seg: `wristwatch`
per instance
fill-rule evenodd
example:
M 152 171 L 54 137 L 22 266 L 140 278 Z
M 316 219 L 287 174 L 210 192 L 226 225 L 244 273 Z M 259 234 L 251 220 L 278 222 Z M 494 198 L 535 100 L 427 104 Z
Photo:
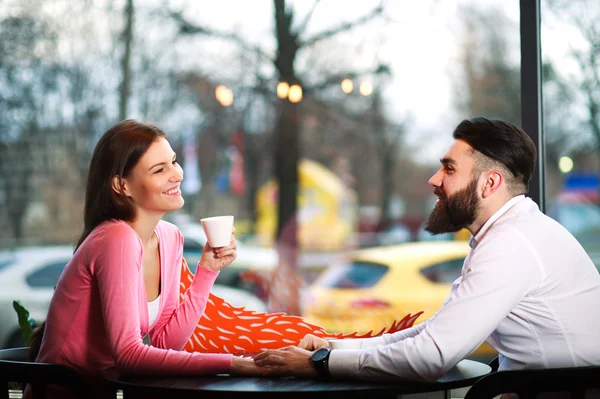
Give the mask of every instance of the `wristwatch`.
M 316 370 L 320 378 L 329 378 L 331 375 L 329 371 L 328 362 L 330 354 L 330 349 L 326 348 L 321 348 L 312 353 L 311 359 Z

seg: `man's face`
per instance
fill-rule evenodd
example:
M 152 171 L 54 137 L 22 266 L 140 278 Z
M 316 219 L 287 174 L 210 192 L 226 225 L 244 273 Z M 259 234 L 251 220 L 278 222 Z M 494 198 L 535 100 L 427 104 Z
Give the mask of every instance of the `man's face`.
M 434 194 L 439 197 L 424 229 L 433 234 L 438 234 L 458 231 L 472 224 L 477 218 L 481 202 L 478 190 L 478 176 L 474 176 L 475 160 L 469 145 L 461 140 L 456 140 L 448 152 L 441 160 L 442 167 L 428 182 L 435 187 Z

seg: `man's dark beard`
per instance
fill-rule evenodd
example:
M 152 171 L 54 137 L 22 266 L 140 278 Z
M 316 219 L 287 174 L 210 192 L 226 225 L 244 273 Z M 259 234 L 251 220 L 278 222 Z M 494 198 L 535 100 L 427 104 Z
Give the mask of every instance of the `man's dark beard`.
M 441 199 L 436 204 L 425 226 L 425 230 L 434 235 L 443 233 L 456 232 L 466 227 L 475 221 L 480 205 L 480 201 L 477 192 L 478 179 L 472 179 L 468 186 L 449 197 L 442 191 L 437 188 L 433 192 Z

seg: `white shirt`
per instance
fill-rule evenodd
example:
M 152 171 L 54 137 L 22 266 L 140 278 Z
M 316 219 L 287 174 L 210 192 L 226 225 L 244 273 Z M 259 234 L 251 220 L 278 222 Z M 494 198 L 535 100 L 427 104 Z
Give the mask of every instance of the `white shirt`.
M 332 349 L 329 360 L 329 368 L 332 375 L 368 379 L 399 379 L 436 380 L 473 351 L 485 340 L 500 353 L 500 369 L 561 367 L 600 365 L 600 275 L 586 252 L 572 235 L 558 223 L 542 213 L 532 200 L 521 195 L 510 200 L 489 219 L 470 242 L 471 248 L 462 268 L 461 276 L 453 284 L 451 292 L 439 311 L 427 321 L 409 329 L 379 337 L 356 340 L 356 349 Z
M 153 301 L 149 302 L 148 303 L 148 323 L 149 327 L 152 327 L 158 316 L 160 300 L 160 293 Z

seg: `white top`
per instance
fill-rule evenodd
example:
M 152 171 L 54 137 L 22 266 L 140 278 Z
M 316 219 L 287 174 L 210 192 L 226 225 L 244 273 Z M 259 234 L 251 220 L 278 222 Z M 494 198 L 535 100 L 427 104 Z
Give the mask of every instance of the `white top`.
M 356 349 L 333 349 L 329 359 L 329 369 L 333 376 L 344 376 L 368 379 L 389 379 L 398 378 L 436 380 L 473 351 L 485 340 L 500 353 L 500 369 L 560 367 L 600 365 L 600 275 L 589 257 L 574 237 L 558 223 L 542 213 L 532 200 L 521 195 L 510 200 L 487 221 L 470 243 L 471 249 L 464 262 L 461 275 L 453 284 L 451 292 L 441 308 L 434 316 L 425 322 L 406 330 L 373 338 L 356 339 Z
M 153 301 L 149 302 L 148 303 L 148 323 L 149 327 L 152 327 L 158 316 L 160 299 L 161 295 L 160 294 Z

